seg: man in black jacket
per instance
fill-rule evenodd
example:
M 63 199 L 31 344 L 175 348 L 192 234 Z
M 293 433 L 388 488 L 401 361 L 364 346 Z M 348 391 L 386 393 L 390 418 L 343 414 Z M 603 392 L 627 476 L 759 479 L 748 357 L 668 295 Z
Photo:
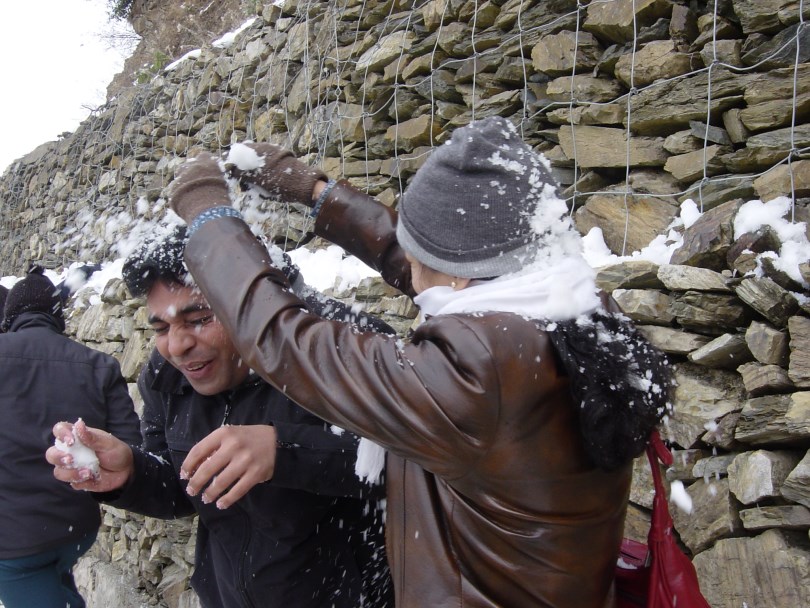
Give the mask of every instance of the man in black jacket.
M 124 279 L 134 296 L 145 295 L 150 321 L 156 335 L 156 347 L 138 382 L 145 404 L 142 419 L 143 445 L 134 450 L 79 423 L 76 433 L 99 453 L 101 478 L 82 481 L 83 472 L 56 466 L 56 476 L 78 487 L 98 492 L 113 492 L 102 497 L 109 504 L 151 516 L 169 518 L 199 513 L 193 586 L 205 608 L 268 607 L 299 608 L 348 608 L 393 606 L 390 582 L 383 546 L 382 512 L 377 504 L 384 488 L 363 483 L 354 473 L 358 439 L 307 413 L 253 373 L 240 359 L 231 341 L 190 279 L 182 261 L 186 232 L 181 228 L 166 238 L 147 243 L 129 257 L 124 267 Z M 197 446 L 215 446 L 215 455 L 200 466 L 216 473 L 209 488 L 194 488 L 188 481 L 185 466 Z M 375 319 L 356 316 L 344 304 L 310 295 L 308 302 L 314 312 L 374 324 L 377 331 L 383 329 Z M 58 466 L 65 454 L 54 449 L 48 451 L 48 461 Z M 218 492 L 230 488 L 214 505 L 207 498 L 207 489 Z M 70 425 L 57 425 L 53 433 L 60 437 Z M 293 283 L 298 270 L 287 264 Z
M 74 584 L 71 568 L 93 543 L 100 523 L 99 505 L 90 494 L 76 491 L 54 479 L 53 471 L 42 456 L 53 440 L 51 433 L 53 425 L 62 420 L 82 419 L 88 424 L 109 431 L 123 445 L 140 442 L 139 422 L 119 365 L 113 357 L 76 342 L 65 336 L 62 303 L 56 288 L 36 265 L 23 279 L 14 284 L 6 299 L 3 327 L 8 331 L 0 336 L 0 408 L 4 420 L 0 428 L 0 494 L 3 498 L 0 522 L 0 600 L 6 608 L 59 607 L 82 608 L 85 604 Z

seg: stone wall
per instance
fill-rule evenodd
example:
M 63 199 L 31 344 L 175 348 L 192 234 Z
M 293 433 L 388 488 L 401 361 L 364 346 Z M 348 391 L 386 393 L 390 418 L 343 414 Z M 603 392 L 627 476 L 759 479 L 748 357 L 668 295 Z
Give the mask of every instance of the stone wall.
M 633 260 L 599 269 L 598 280 L 650 340 L 670 356 L 676 376 L 675 416 L 665 424 L 662 434 L 673 443 L 674 466 L 667 471 L 667 480 L 685 485 L 692 502 L 691 514 L 670 503 L 679 538 L 693 557 L 703 592 L 713 608 L 749 606 L 781 608 L 809 605 L 810 527 L 810 360 L 810 305 L 807 286 L 810 267 L 804 262 L 802 287 L 774 269 L 767 269 L 760 275 L 745 272 L 759 252 L 780 250 L 779 240 L 763 243 L 774 235 L 765 229 L 731 238 L 740 203 L 732 200 L 708 212 L 684 232 L 684 243 L 674 254 L 670 265 Z M 647 462 L 637 462 L 626 534 L 638 538 L 647 533 L 652 496 Z
M 668 479 L 685 484 L 695 506 L 691 516 L 672 508 L 680 538 L 694 559 L 704 591 L 714 608 L 809 606 L 810 444 L 808 264 L 786 271 L 773 261 L 785 246 L 773 229 L 735 235 L 734 217 L 745 200 L 791 196 L 787 218 L 806 232 L 810 141 L 810 42 L 805 24 L 810 8 L 791 0 L 719 0 L 715 2 L 647 0 L 578 3 L 573 0 L 417 1 L 268 2 L 259 18 L 239 33 L 192 53 L 148 83 L 125 91 L 62 140 L 44 145 L 13 164 L 0 180 L 0 274 L 18 274 L 33 259 L 57 268 L 70 262 L 114 260 L 165 214 L 161 191 L 182 158 L 201 149 L 218 150 L 247 138 L 283 144 L 331 174 L 344 176 L 392 206 L 431 148 L 446 140 L 454 127 L 494 113 L 512 118 L 528 142 L 548 156 L 582 233 L 598 227 L 613 254 L 630 254 L 659 237 L 684 241 L 668 264 L 631 261 L 600 269 L 600 282 L 673 360 L 678 377 L 677 414 L 665 429 L 677 455 Z M 155 605 L 192 606 L 194 598 L 184 587 L 190 567 L 193 522 L 153 522 L 109 510 L 93 557 L 82 564 L 86 588 L 103 593 L 101 568 L 120 564 Z M 118 356 L 131 382 L 145 357 L 150 339 L 140 302 L 127 300 L 119 284 L 111 284 L 98 304 L 80 294 L 70 326 L 77 338 Z M 308 222 L 299 209 L 272 202 L 251 218 L 257 228 L 288 247 L 302 241 Z M 644 538 L 649 514 L 651 485 L 642 464 L 638 465 L 627 535 Z M 353 294 L 375 310 L 388 310 L 405 327 L 414 310 L 408 302 L 372 284 Z M 679 205 L 692 198 L 704 214 L 688 229 L 678 219 Z
M 44 144 L 10 166 L 0 181 L 0 273 L 16 274 L 32 259 L 58 266 L 77 260 L 101 260 L 119 256 L 122 242 L 163 214 L 161 193 L 174 168 L 186 155 L 249 138 L 283 144 L 334 175 L 341 174 L 392 205 L 430 149 L 471 119 L 498 113 L 515 121 L 527 141 L 548 156 L 583 233 L 597 225 L 614 253 L 630 254 L 667 229 L 682 201 L 690 197 L 705 211 L 727 200 L 794 194 L 802 207 L 809 187 L 810 36 L 795 0 L 720 0 L 714 1 L 620 0 L 581 5 L 574 0 L 454 0 L 303 2 L 290 0 L 281 6 L 268 2 L 260 16 L 235 38 L 221 39 L 158 74 L 152 81 L 124 91 L 60 141 Z M 301 226 L 282 223 L 265 229 L 283 241 L 297 240 Z

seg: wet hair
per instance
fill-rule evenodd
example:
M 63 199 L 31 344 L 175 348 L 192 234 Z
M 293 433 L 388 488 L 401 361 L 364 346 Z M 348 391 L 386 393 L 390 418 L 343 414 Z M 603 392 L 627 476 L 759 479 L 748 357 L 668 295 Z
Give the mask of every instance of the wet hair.
M 590 316 L 549 324 L 546 328 L 561 362 L 569 377 L 571 391 L 578 409 L 580 426 L 587 454 L 598 467 L 609 471 L 619 467 L 641 454 L 652 432 L 672 410 L 672 392 L 674 384 L 669 363 L 666 357 L 643 336 L 627 317 L 598 312 Z
M 133 297 L 145 297 L 157 281 L 192 286 L 196 284 L 184 261 L 185 248 L 189 238 L 186 226 L 179 225 L 170 228 L 168 231 L 146 240 L 128 256 L 122 268 L 122 278 Z M 294 265 L 289 255 L 276 246 L 267 251 L 273 264 L 284 273 L 291 285 L 295 285 L 300 273 L 298 267 Z M 266 248 L 267 244 L 263 238 L 256 236 L 257 240 Z
M 174 226 L 168 232 L 147 240 L 140 245 L 127 257 L 122 268 L 122 276 L 125 283 L 132 296 L 137 297 L 145 297 L 157 281 L 183 285 L 191 283 L 191 277 L 183 259 L 185 247 L 188 240 L 187 230 L 185 226 Z

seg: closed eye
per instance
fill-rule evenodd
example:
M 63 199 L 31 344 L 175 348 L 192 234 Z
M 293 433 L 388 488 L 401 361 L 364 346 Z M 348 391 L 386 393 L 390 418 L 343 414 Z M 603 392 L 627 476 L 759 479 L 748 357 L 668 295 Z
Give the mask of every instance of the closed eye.
M 214 314 L 210 314 L 202 317 L 197 318 L 186 321 L 191 325 L 198 327 L 204 326 L 208 324 L 214 320 L 215 316 Z

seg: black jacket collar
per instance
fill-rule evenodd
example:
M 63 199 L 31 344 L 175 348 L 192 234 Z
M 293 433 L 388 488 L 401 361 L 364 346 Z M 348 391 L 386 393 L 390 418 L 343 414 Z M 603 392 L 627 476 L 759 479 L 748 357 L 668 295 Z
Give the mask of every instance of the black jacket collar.
M 10 333 L 36 327 L 42 327 L 50 329 L 56 333 L 63 334 L 65 329 L 65 324 L 63 319 L 54 316 L 47 313 L 38 312 L 28 312 L 22 313 L 15 317 L 7 331 Z

